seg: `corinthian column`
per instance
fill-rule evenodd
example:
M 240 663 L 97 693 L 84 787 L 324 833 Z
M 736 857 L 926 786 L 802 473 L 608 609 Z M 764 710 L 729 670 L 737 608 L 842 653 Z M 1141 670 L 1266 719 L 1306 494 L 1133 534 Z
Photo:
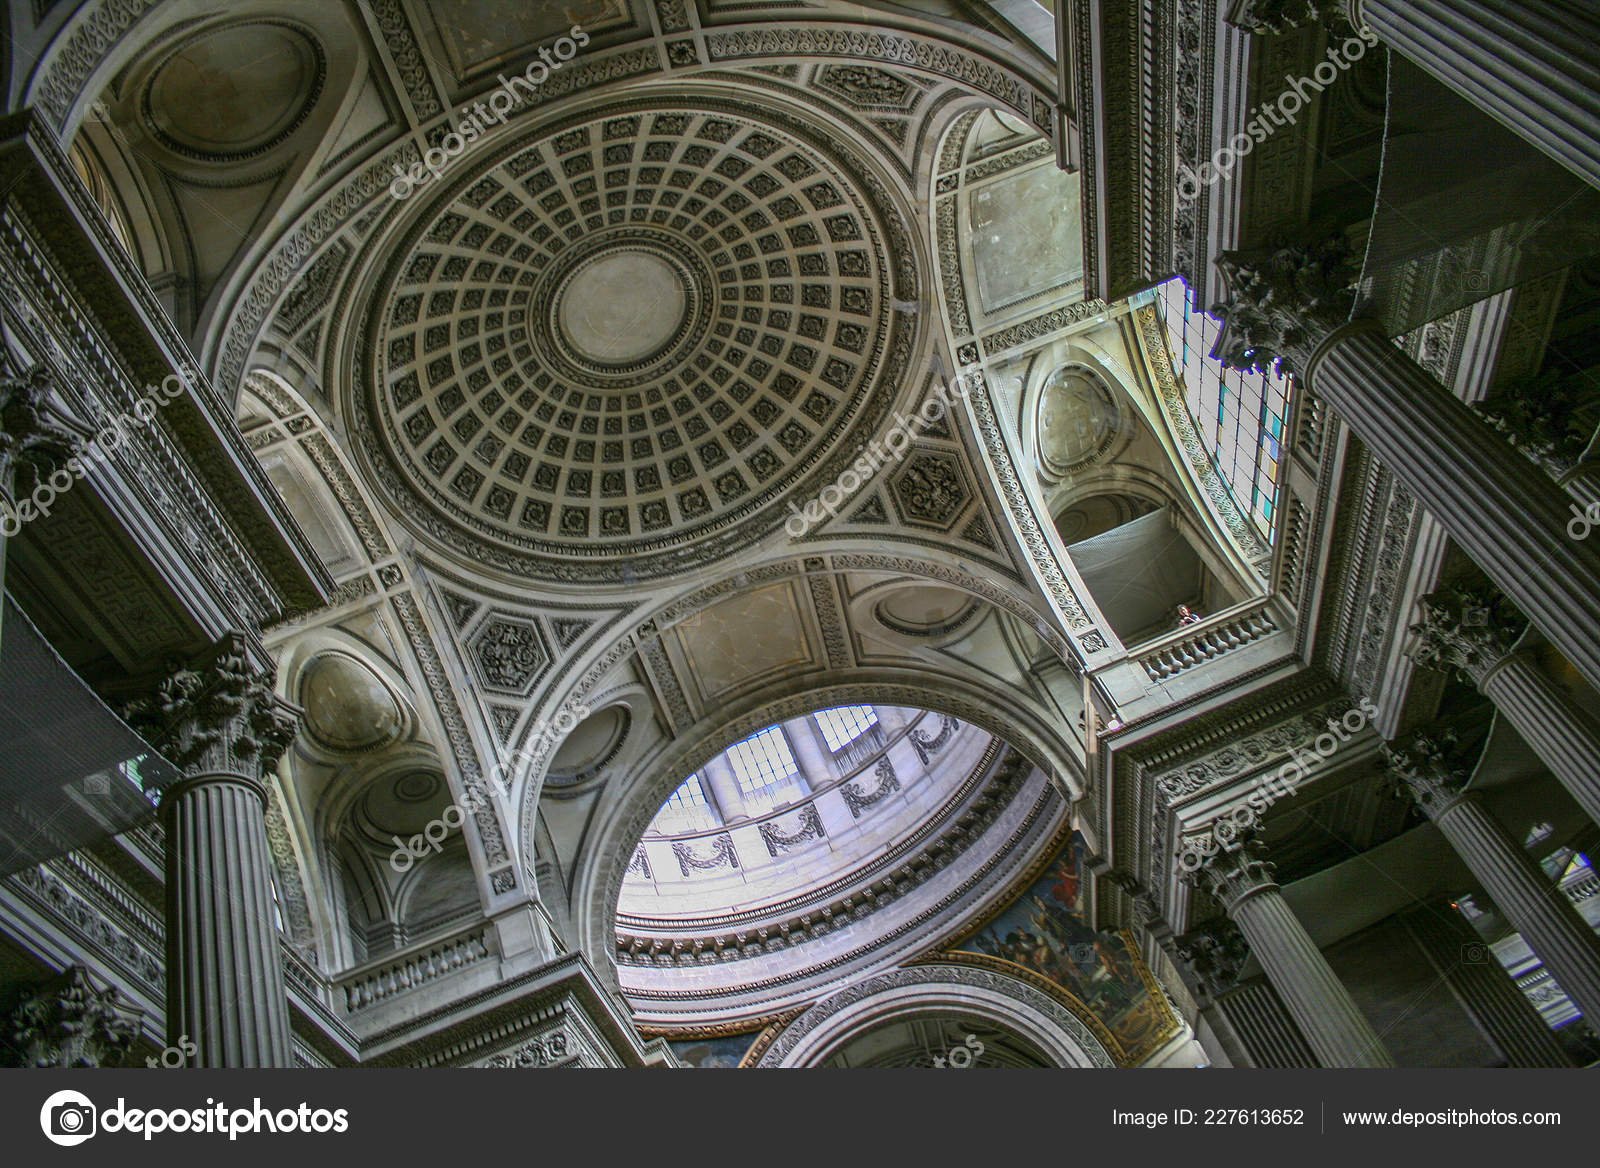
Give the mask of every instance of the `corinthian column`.
M 229 633 L 200 660 L 160 683 L 155 696 L 130 705 L 127 716 L 148 728 L 147 736 L 184 775 L 161 793 L 161 811 L 166 831 L 167 1033 L 174 1046 L 186 1040 L 198 1048 L 192 1064 L 204 1067 L 291 1067 L 288 1012 L 271 898 L 265 778 L 295 736 L 299 711 L 273 695 L 271 668 L 260 664 L 244 634 Z
M 1527 655 L 1512 649 L 1526 623 L 1504 598 L 1487 588 L 1459 587 L 1421 600 L 1422 621 L 1410 627 L 1417 638 L 1407 651 L 1420 665 L 1454 670 L 1488 697 L 1593 821 L 1600 825 L 1600 731 L 1560 688 L 1553 684 Z
M 1187 850 L 1179 860 L 1187 881 L 1212 895 L 1237 926 L 1319 1062 L 1324 1067 L 1392 1067 L 1391 1056 L 1285 900 L 1272 877 L 1273 867 L 1260 844 L 1247 840 L 1231 847 L 1213 843 L 1209 850 Z
M 1213 310 L 1227 322 L 1214 354 L 1236 368 L 1264 367 L 1278 360 L 1296 375 L 1302 390 L 1322 396 L 1380 461 L 1402 481 L 1489 578 L 1593 684 L 1600 688 L 1600 541 L 1574 541 L 1567 536 L 1571 497 L 1542 474 L 1532 473 L 1526 462 L 1491 426 L 1386 337 L 1376 320 L 1350 320 L 1354 306 L 1350 257 L 1342 238 L 1325 243 L 1254 254 L 1228 253 L 1218 260 L 1229 298 Z
M 1593 1027 L 1600 1018 L 1600 939 L 1522 846 L 1484 808 L 1476 792 L 1464 790 L 1467 773 L 1452 761 L 1453 742 L 1447 733 L 1436 736 L 1417 736 L 1401 747 L 1384 747 L 1391 772 L 1445 837 L 1487 893 Z
M 1590 184 L 1600 188 L 1600 13 L 1590 4 L 1564 0 L 1236 0 L 1228 14 L 1229 22 L 1257 33 L 1277 33 L 1320 18 L 1349 33 L 1348 25 L 1368 28 L 1382 44 L 1403 55 L 1450 89 Z

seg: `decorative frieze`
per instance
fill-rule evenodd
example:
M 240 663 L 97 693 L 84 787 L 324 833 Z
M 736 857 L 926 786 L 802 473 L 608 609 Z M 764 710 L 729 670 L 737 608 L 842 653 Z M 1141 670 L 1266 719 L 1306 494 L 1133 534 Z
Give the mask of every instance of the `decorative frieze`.
M 739 869 L 739 861 L 730 836 L 725 832 L 712 839 L 710 855 L 706 856 L 698 855 L 688 841 L 673 841 L 672 850 L 677 860 L 682 875 L 688 878 L 694 871 L 711 871 L 726 867 L 733 869 Z
M 840 789 L 841 795 L 853 818 L 859 819 L 863 811 L 877 804 L 901 788 L 892 763 L 886 754 L 879 762 L 873 772 L 878 784 L 876 789 L 869 794 L 863 790 L 859 779 L 845 783 Z M 919 732 L 914 730 L 910 733 L 914 735 Z

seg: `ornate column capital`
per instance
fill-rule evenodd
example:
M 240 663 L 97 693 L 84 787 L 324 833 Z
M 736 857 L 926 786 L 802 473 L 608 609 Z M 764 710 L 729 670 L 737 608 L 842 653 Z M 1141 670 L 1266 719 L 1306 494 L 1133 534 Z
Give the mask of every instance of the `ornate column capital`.
M 1406 650 L 1416 663 L 1432 669 L 1456 669 L 1470 683 L 1481 688 L 1490 673 L 1512 654 L 1514 645 L 1527 626 L 1526 618 L 1494 587 L 1455 585 L 1437 591 L 1419 600 L 1420 620 L 1408 629 L 1417 638 Z
M 1208 893 L 1219 902 L 1231 917 L 1238 904 L 1249 897 L 1278 887 L 1272 877 L 1276 866 L 1267 860 L 1266 846 L 1237 829 L 1228 819 L 1218 822 L 1213 832 L 1188 839 L 1178 857 L 1181 878 L 1195 888 Z
M 16 470 L 22 465 L 31 464 L 42 471 L 68 456 L 72 448 L 72 438 L 67 430 L 50 419 L 46 405 L 50 395 L 53 375 L 46 366 L 35 365 L 18 376 L 0 376 L 0 497 L 10 500 L 14 491 Z
M 1239 928 L 1230 920 L 1224 918 L 1212 921 L 1175 940 L 1173 949 L 1192 979 L 1192 983 L 1214 1000 L 1237 986 L 1240 971 L 1250 956 L 1248 944 Z
M 297 734 L 300 710 L 273 693 L 274 671 L 254 664 L 245 634 L 232 631 L 190 665 L 176 669 L 157 685 L 154 695 L 136 700 L 126 707 L 124 717 L 144 731 L 148 739 L 174 764 L 188 775 L 227 774 L 259 781 L 277 762 Z
M 1350 322 L 1357 304 L 1355 288 L 1358 272 L 1348 244 L 1341 234 L 1318 242 L 1273 249 L 1223 253 L 1215 262 L 1224 279 L 1226 298 L 1211 310 L 1226 326 L 1212 354 L 1229 366 L 1243 370 L 1265 369 L 1277 361 L 1292 373 L 1304 373 L 1311 356 L 1332 333 Z
M 1471 406 L 1487 420 L 1515 447 L 1535 463 L 1549 469 L 1555 478 L 1572 471 L 1579 463 L 1593 430 L 1585 428 L 1578 411 L 1593 397 L 1591 384 L 1584 375 L 1553 367 L 1531 377 L 1504 384 Z
M 1333 31 L 1345 31 L 1352 25 L 1351 0 L 1234 0 L 1225 17 L 1227 23 L 1258 35 L 1273 35 L 1299 28 L 1312 23 L 1321 22 Z
M 6 1019 L 7 1062 L 19 1067 L 54 1068 L 116 1066 L 123 1060 L 137 1036 L 142 1011 L 120 1005 L 116 987 L 97 988 L 84 967 L 72 965 L 51 982 L 25 990 Z
M 1464 764 L 1459 740 L 1453 731 L 1445 729 L 1435 732 L 1419 733 L 1400 743 L 1385 744 L 1381 749 L 1389 772 L 1395 781 L 1395 793 L 1412 799 L 1432 820 L 1463 798 L 1463 791 L 1471 770 Z

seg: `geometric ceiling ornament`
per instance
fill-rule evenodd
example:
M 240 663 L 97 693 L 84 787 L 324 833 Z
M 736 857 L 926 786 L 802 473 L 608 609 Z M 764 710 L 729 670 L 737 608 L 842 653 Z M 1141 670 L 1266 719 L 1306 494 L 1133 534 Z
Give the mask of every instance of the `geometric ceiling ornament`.
M 496 612 L 491 614 L 467 642 L 467 654 L 474 664 L 479 679 L 486 688 L 524 698 L 530 696 L 534 687 L 550 666 L 551 655 L 537 622 Z
M 893 479 L 894 494 L 904 519 L 908 522 L 947 530 L 972 497 L 958 457 L 942 451 L 924 450 L 914 455 Z
M 909 358 L 911 317 L 892 310 L 893 300 L 914 298 L 910 245 L 877 184 L 861 181 L 848 150 L 784 110 L 732 100 L 680 96 L 622 102 L 545 127 L 435 191 L 421 186 L 415 199 L 435 198 L 395 248 L 372 308 L 369 367 L 353 404 L 368 463 L 405 518 L 481 563 L 536 578 L 574 583 L 660 577 L 746 545 L 782 520 L 785 492 L 819 490 L 847 464 L 845 435 L 875 426 L 892 396 L 879 390 Z
M 981 510 L 966 526 L 960 533 L 960 538 L 968 542 L 976 544 L 990 551 L 998 550 L 997 545 Z
M 563 652 L 570 648 L 587 631 L 595 625 L 596 621 L 577 618 L 550 618 L 550 626 L 558 649 Z
M 877 493 L 872 493 L 861 506 L 848 516 L 849 522 L 865 524 L 885 524 L 890 521 L 881 495 Z
M 454 626 L 457 630 L 462 630 L 481 607 L 479 603 L 468 598 L 441 588 L 440 594 Z

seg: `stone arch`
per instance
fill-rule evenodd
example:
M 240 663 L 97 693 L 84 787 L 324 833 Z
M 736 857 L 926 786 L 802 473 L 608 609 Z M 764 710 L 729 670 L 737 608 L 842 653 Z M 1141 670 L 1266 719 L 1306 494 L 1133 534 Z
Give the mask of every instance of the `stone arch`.
M 904 1016 L 943 1009 L 982 1019 L 999 1027 L 1022 1033 L 1058 1067 L 1111 1067 L 1117 1064 L 1090 1025 L 1076 1010 L 1039 989 L 997 972 L 961 965 L 931 964 L 893 970 L 864 980 L 812 1006 L 785 1027 L 752 1065 L 760 1067 L 811 1067 L 867 1029 Z
M 705 719 L 639 766 L 631 776 L 617 776 L 588 828 L 582 852 L 575 859 L 571 881 L 571 915 L 577 944 L 591 954 L 610 953 L 623 877 L 637 843 L 657 809 L 687 775 L 733 743 L 766 726 L 829 706 L 875 703 L 925 709 L 968 721 L 1012 745 L 1040 767 L 1069 801 L 1081 797 L 1085 786 L 1081 767 L 1057 729 L 1036 714 L 1020 715 L 1015 695 L 1004 695 L 966 678 L 940 677 L 934 685 L 925 671 L 875 668 L 844 671 L 810 685 L 779 681 L 725 709 L 716 719 Z M 614 978 L 615 971 L 608 961 L 601 975 Z

